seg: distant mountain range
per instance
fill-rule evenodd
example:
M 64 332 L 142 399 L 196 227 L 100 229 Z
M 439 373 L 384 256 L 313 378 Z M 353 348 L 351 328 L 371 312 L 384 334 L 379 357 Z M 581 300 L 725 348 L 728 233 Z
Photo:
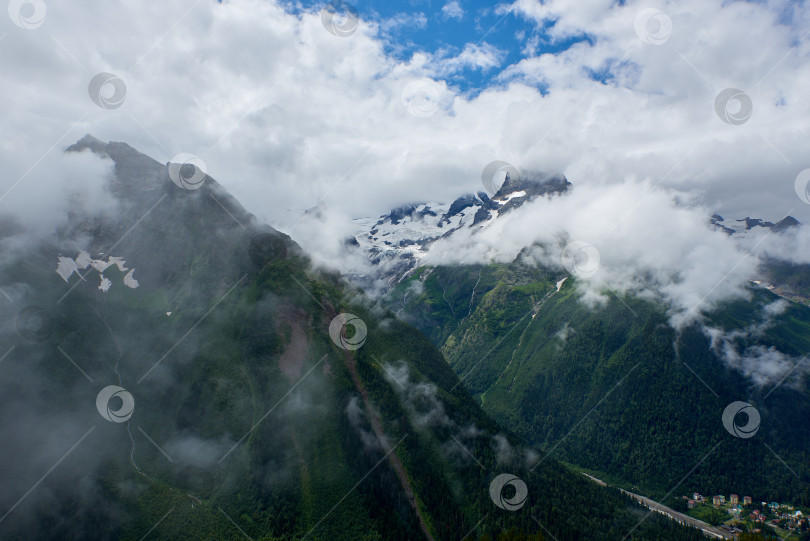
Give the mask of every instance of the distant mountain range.
M 745 236 L 748 232 L 757 228 L 768 229 L 776 233 L 782 232 L 791 228 L 801 225 L 800 222 L 791 216 L 788 216 L 775 223 L 754 218 L 747 217 L 743 219 L 733 220 L 726 220 L 718 214 L 714 214 L 709 221 L 715 228 L 724 232 L 732 236 Z

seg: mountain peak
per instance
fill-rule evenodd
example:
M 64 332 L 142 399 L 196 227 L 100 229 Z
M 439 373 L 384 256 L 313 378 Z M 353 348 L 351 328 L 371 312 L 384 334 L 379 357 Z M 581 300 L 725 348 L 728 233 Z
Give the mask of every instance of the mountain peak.
M 797 226 L 802 224 L 798 220 L 791 216 L 787 216 L 773 226 L 773 231 L 777 232 L 785 230 L 791 227 Z
M 537 172 L 528 172 L 514 178 L 507 174 L 504 183 L 493 197 L 493 199 L 500 199 L 516 192 L 523 191 L 532 196 L 544 195 L 550 193 L 561 193 L 566 191 L 570 188 L 571 184 L 563 175 Z
M 89 151 L 101 157 L 112 160 L 115 174 L 110 178 L 109 189 L 118 197 L 128 201 L 138 201 L 144 204 L 152 204 L 153 194 L 158 193 L 167 189 L 167 183 L 172 184 L 165 165 L 142 153 L 126 143 L 120 142 L 105 142 L 88 133 L 73 144 L 66 148 L 65 152 L 82 152 Z
M 94 151 L 102 151 L 108 144 L 89 133 L 86 134 L 75 143 L 66 148 L 66 152 L 74 152 L 88 149 Z
M 106 142 L 88 133 L 81 138 L 75 143 L 66 148 L 64 152 L 79 152 L 87 150 L 100 155 L 106 155 L 114 160 L 118 157 L 122 157 L 126 155 L 148 157 L 137 150 L 125 142 L 110 141 Z

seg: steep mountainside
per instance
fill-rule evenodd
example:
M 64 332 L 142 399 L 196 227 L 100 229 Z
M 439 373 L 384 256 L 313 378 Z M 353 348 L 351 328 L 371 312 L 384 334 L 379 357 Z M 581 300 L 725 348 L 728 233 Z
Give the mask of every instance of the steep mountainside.
M 0 536 L 4 539 L 367 539 L 494 539 L 509 532 L 509 539 L 617 539 L 632 531 L 631 539 L 702 539 L 700 533 L 644 512 L 637 504 L 526 448 L 519 437 L 499 427 L 471 398 L 437 349 L 417 330 L 369 304 L 335 276 L 311 270 L 307 257 L 287 236 L 257 222 L 220 185 L 191 165 L 162 165 L 122 143 L 104 143 L 88 136 L 69 149 L 76 152 L 93 151 L 112 160 L 116 169 L 110 187 L 120 207 L 104 215 L 73 216 L 70 226 L 55 237 L 35 242 L 10 225 L 0 239 L 3 330 L 0 431 L 3 437 Z M 493 483 L 504 473 L 518 477 L 505 487 Z

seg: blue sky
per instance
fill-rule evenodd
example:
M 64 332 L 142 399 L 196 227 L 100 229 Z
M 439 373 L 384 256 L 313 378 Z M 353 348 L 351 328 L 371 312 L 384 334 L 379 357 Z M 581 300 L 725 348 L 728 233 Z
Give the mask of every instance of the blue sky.
M 444 73 L 441 77 L 463 94 L 474 96 L 483 88 L 504 82 L 498 78 L 504 68 L 530 56 L 563 51 L 575 43 L 593 39 L 585 34 L 563 40 L 554 41 L 544 32 L 555 23 L 549 23 L 543 28 L 538 28 L 536 23 L 506 10 L 509 4 L 478 0 L 415 0 L 395 2 L 383 0 L 362 0 L 347 3 L 355 8 L 362 19 L 380 24 L 386 54 L 398 60 L 408 61 L 415 53 L 424 52 L 442 58 L 451 58 L 462 52 L 467 45 L 498 50 L 499 65 L 483 68 L 466 65 L 451 73 Z M 306 0 L 300 3 L 288 4 L 291 12 L 319 10 L 326 2 Z M 546 90 L 545 86 L 535 84 L 542 92 Z

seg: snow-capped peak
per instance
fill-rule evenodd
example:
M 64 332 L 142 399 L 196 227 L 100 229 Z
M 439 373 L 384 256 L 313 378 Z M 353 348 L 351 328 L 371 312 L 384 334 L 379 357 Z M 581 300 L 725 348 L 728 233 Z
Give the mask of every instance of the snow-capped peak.
M 358 232 L 347 244 L 351 249 L 362 249 L 376 269 L 376 278 L 383 278 L 390 287 L 419 265 L 419 260 L 424 257 L 433 242 L 462 228 L 484 227 L 504 214 L 541 195 L 554 195 L 566 192 L 571 185 L 563 176 L 533 175 L 514 179 L 507 177 L 500 189 L 491 198 L 484 192 L 464 194 L 451 203 L 425 202 L 403 205 L 378 218 L 363 218 L 355 220 Z

